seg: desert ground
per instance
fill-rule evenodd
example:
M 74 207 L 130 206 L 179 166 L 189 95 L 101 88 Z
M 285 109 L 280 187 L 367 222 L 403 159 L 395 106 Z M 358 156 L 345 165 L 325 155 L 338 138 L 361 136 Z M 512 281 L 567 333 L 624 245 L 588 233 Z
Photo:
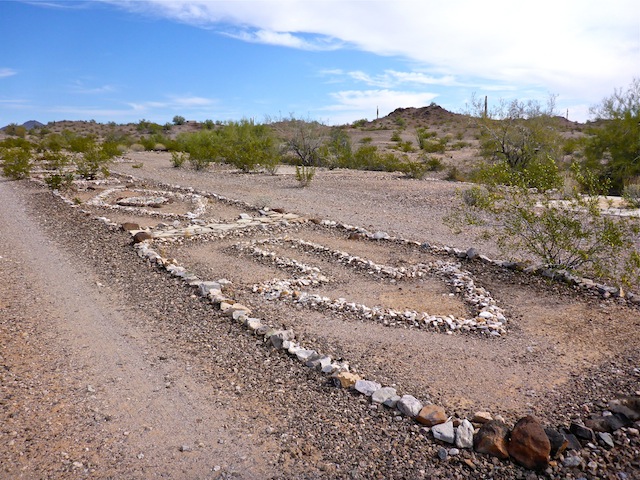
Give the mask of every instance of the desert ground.
M 1 478 L 537 478 L 638 478 L 640 440 L 633 429 L 617 434 L 615 448 L 585 447 L 580 465 L 571 468 L 557 458 L 546 472 L 535 474 L 512 463 L 466 450 L 451 455 L 419 424 L 348 389 L 336 388 L 330 379 L 254 335 L 199 296 L 189 286 L 137 256 L 129 234 L 95 219 L 104 216 L 114 224 L 133 222 L 153 232 L 199 224 L 185 214 L 195 208 L 186 188 L 209 195 L 194 219 L 202 223 L 232 224 L 242 217 L 259 216 L 258 210 L 285 212 L 298 220 L 216 236 L 192 233 L 150 243 L 155 249 L 201 279 L 230 281 L 225 292 L 269 325 L 294 331 L 298 343 L 345 363 L 362 377 L 441 406 L 455 419 L 471 418 L 478 411 L 487 411 L 511 424 L 529 413 L 551 428 L 559 428 L 605 410 L 608 401 L 620 396 L 637 395 L 640 388 L 640 311 L 623 299 L 602 297 L 562 283 L 486 263 L 434 253 L 423 244 L 475 249 L 494 259 L 499 255 L 492 240 L 476 241 L 471 234 L 456 236 L 442 223 L 464 185 L 437 179 L 411 180 L 392 173 L 320 169 L 311 186 L 300 189 L 290 168 L 282 166 L 277 174 L 240 174 L 223 165 L 203 171 L 173 168 L 168 153 L 129 153 L 112 167 L 113 181 L 86 186 L 68 194 L 72 207 L 35 182 L 0 180 L 0 243 L 0 318 L 2 398 L 0 441 Z M 438 274 L 392 279 L 336 261 L 333 257 L 303 247 L 302 241 L 397 269 L 448 261 L 459 265 L 504 311 L 506 332 L 499 334 L 420 327 L 407 321 L 378 321 L 344 312 L 261 296 L 256 286 L 297 275 L 290 269 L 251 254 L 247 248 L 258 244 L 278 257 L 317 269 L 327 280 L 309 287 L 309 293 L 366 306 L 465 318 L 474 316 L 473 308 Z M 120 208 L 118 201 L 143 196 L 165 196 L 165 203 L 144 209 Z M 408 242 L 369 239 L 332 226 L 334 222 L 384 233 Z

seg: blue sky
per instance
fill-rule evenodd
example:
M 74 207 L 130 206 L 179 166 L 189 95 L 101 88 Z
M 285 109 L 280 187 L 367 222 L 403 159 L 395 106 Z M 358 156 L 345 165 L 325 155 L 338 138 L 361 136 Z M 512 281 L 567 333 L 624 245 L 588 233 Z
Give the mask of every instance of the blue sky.
M 473 94 L 481 98 L 488 94 L 490 103 L 514 98 L 544 100 L 555 93 L 558 111 L 579 122 L 589 118 L 588 109 L 617 88 L 626 88 L 640 72 L 640 3 L 636 0 L 540 0 L 534 1 L 492 0 L 355 1 L 347 0 L 124 1 L 110 0 L 77 1 L 0 1 L 0 125 L 29 120 L 90 120 L 126 123 L 145 119 L 164 124 L 178 114 L 192 120 L 253 118 L 258 121 L 292 114 L 333 124 L 347 123 L 362 118 L 374 119 L 377 107 L 382 117 L 398 107 L 419 107 L 434 102 L 454 112 L 462 112 Z

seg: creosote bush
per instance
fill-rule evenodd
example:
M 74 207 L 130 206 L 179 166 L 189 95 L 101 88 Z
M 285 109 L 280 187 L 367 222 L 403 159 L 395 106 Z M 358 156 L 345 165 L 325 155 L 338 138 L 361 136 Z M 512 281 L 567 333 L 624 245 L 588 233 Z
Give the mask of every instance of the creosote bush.
M 575 166 L 572 171 L 580 184 L 586 186 L 586 193 L 580 193 L 576 188 L 568 197 L 555 190 L 540 190 L 529 188 L 521 178 L 510 179 L 508 187 L 500 182 L 488 182 L 481 186 L 475 186 L 460 193 L 461 203 L 456 211 L 447 219 L 447 223 L 458 233 L 465 231 L 471 226 L 475 226 L 479 232 L 478 236 L 494 239 L 503 253 L 513 260 L 533 260 L 558 271 L 562 269 L 628 286 L 638 286 L 640 279 L 640 226 L 637 219 L 607 215 L 601 209 L 602 197 L 598 195 L 608 188 L 594 175 Z
M 0 158 L 2 161 L 2 167 L 3 175 L 9 178 L 16 180 L 26 178 L 29 176 L 32 166 L 31 156 L 32 155 L 30 146 L 24 145 L 19 147 L 4 147 L 0 148 Z

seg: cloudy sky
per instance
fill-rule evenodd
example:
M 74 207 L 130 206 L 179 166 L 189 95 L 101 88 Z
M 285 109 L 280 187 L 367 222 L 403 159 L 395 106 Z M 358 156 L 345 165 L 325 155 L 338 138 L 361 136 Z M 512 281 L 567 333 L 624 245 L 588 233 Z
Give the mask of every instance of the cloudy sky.
M 474 93 L 478 99 L 488 95 L 490 103 L 512 98 L 546 100 L 551 93 L 557 96 L 558 111 L 572 120 L 588 120 L 588 109 L 616 89 L 627 87 L 640 73 L 640 2 L 636 0 L 421 0 L 236 0 L 182 1 L 178 0 L 0 1 L 0 125 L 34 119 L 44 122 L 67 119 L 134 122 L 144 119 L 166 124 L 177 114 L 193 120 L 254 118 L 258 121 L 291 115 L 337 124 L 384 115 L 399 107 L 420 107 L 434 102 L 452 111 L 462 112 Z

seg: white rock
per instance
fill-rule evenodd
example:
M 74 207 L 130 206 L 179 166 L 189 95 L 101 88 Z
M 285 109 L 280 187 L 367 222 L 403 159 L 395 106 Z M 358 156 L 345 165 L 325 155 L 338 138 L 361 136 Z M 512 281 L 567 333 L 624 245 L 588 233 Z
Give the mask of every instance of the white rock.
M 456 433 L 455 443 L 456 447 L 463 449 L 469 449 L 473 448 L 473 440 L 474 428 L 472 424 L 465 418 L 457 428 Z
M 453 444 L 455 440 L 455 433 L 453 424 L 452 420 L 444 423 L 436 425 L 431 428 L 432 433 L 435 439 L 443 441 L 449 443 Z
M 423 407 L 423 404 L 417 399 L 411 395 L 403 395 L 397 403 L 396 407 L 400 412 L 409 417 L 413 418 L 417 416 Z
M 381 388 L 380 384 L 376 382 L 367 380 L 357 380 L 354 387 L 357 391 L 367 396 L 371 396 L 375 392 Z
M 374 392 L 371 396 L 372 401 L 375 403 L 379 403 L 384 404 L 388 400 L 397 395 L 396 389 L 391 387 L 382 387 Z

